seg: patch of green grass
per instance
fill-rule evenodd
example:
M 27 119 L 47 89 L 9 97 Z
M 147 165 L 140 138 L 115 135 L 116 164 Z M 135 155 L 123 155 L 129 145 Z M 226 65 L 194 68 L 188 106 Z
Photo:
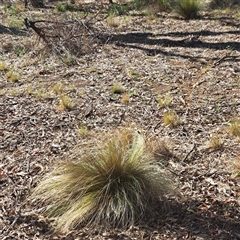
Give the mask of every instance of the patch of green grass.
M 20 19 L 19 19 L 14 16 L 11 17 L 9 17 L 8 16 L 7 21 L 8 26 L 13 28 L 21 30 L 19 29 L 23 28 L 24 24 L 24 22 Z
M 129 9 L 127 5 L 123 4 L 125 5 L 121 4 L 111 4 L 109 8 L 108 13 L 109 15 L 118 16 L 123 15 L 127 13 Z
M 15 46 L 14 47 L 14 53 L 17 54 L 15 55 L 19 57 L 24 55 L 26 52 L 26 50 L 23 46 L 17 45 Z
M 137 10 L 145 8 L 146 9 L 152 11 L 150 12 L 154 11 L 155 13 L 159 11 L 166 11 L 171 9 L 175 0 L 134 0 L 132 4 L 132 8 Z
M 175 8 L 175 11 L 182 17 L 186 20 L 198 18 L 199 17 L 200 5 L 200 1 L 198 0 L 177 0 Z
M 115 83 L 112 87 L 111 92 L 112 90 L 112 93 L 116 94 L 120 94 L 124 93 L 124 89 L 122 85 L 119 83 Z
M 13 5 L 7 5 L 7 6 L 3 8 L 4 12 L 10 15 L 17 16 L 18 12 L 15 6 Z
M 57 11 L 62 12 L 70 11 L 74 11 L 78 10 L 74 7 L 74 5 L 67 3 L 58 3 L 55 8 L 56 8 Z
M 47 207 L 45 214 L 51 217 L 55 217 L 57 228 L 67 232 L 70 229 L 75 229 L 82 224 L 96 227 L 128 227 L 143 219 L 146 214 L 154 214 L 155 210 L 155 201 L 163 200 L 164 194 L 172 191 L 171 181 L 164 173 L 162 168 L 156 164 L 156 160 L 153 152 L 149 151 L 148 145 L 151 142 L 146 142 L 144 136 L 131 130 L 121 129 L 114 132 L 99 141 L 97 145 L 93 148 L 91 143 L 84 151 L 80 151 L 75 159 L 58 163 L 55 168 L 37 187 L 32 195 L 32 199 L 37 203 L 43 204 Z

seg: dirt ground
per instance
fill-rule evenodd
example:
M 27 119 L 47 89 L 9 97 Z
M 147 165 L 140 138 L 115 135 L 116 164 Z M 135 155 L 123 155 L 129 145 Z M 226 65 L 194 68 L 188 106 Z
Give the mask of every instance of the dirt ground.
M 233 163 L 239 158 L 240 152 L 239 138 L 231 134 L 229 128 L 231 121 L 240 117 L 240 11 L 222 11 L 202 12 L 200 19 L 186 21 L 179 18 L 174 14 L 160 13 L 156 16 L 136 13 L 118 16 L 111 19 L 116 24 L 110 24 L 108 19 L 102 20 L 101 29 L 106 31 L 106 41 L 92 45 L 92 51 L 78 57 L 66 56 L 62 59 L 56 54 L 52 53 L 36 35 L 32 29 L 27 29 L 23 24 L 24 17 L 33 20 L 53 19 L 53 9 L 23 10 L 19 5 L 17 14 L 9 13 L 1 6 L 0 13 L 0 182 L 0 238 L 5 240 L 16 239 L 66 239 L 153 239 L 240 239 L 240 179 L 233 177 L 234 170 Z M 131 126 L 164 143 L 172 154 L 163 155 L 163 162 L 176 183 L 182 197 L 169 196 L 169 210 L 128 229 L 116 229 L 104 230 L 83 228 L 63 234 L 54 232 L 52 219 L 46 219 L 38 208 L 27 202 L 31 192 L 44 175 L 51 170 L 57 161 L 66 159 L 85 143 L 120 126 Z M 168 111 L 174 112 L 177 117 L 176 125 L 169 127 L 164 120 L 164 114 Z M 114 94 L 111 88 L 118 83 L 125 93 Z M 59 13 L 54 11 L 55 17 L 70 18 L 74 13 Z M 64 96 L 68 96 L 67 106 L 60 101 Z

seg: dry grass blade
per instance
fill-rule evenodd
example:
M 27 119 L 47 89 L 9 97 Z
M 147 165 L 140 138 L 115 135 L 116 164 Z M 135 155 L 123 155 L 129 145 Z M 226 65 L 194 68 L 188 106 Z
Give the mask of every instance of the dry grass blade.
M 67 162 L 63 162 L 58 165 L 52 173 L 45 178 L 34 191 L 32 198 L 47 205 L 47 215 L 56 217 L 59 228 L 65 231 L 76 227 L 83 223 L 90 226 L 103 225 L 104 227 L 113 226 L 119 226 L 123 227 L 132 225 L 137 223 L 146 213 L 150 214 L 154 212 L 154 202 L 161 199 L 165 193 L 172 191 L 169 178 L 165 176 L 162 170 L 158 165 L 154 164 L 154 154 L 148 151 L 144 137 L 131 131 L 116 131 L 106 143 L 101 143 L 97 150 L 89 149 L 89 152 L 84 155 L 79 156 L 78 160 Z

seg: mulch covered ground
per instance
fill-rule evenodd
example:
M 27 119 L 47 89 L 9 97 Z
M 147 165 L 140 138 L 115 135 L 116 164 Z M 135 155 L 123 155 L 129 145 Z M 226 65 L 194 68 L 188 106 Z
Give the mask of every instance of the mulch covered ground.
M 240 210 L 239 203 L 240 179 L 231 177 L 234 170 L 233 163 L 239 158 L 240 150 L 239 138 L 229 133 L 229 124 L 232 119 L 240 117 L 240 36 L 239 13 L 234 15 L 221 12 L 202 13 L 201 19 L 187 21 L 177 18 L 172 14 L 159 14 L 156 18 L 136 14 L 117 17 L 118 26 L 114 28 L 108 26 L 104 27 L 109 38 L 107 42 L 98 45 L 94 50 L 75 59 L 68 56 L 62 60 L 55 54 L 51 53 L 38 38 L 32 29 L 20 28 L 9 28 L 9 17 L 1 7 L 0 22 L 0 60 L 7 67 L 0 71 L 0 239 L 7 239 L 179 239 L 240 239 Z M 163 163 L 175 181 L 182 197 L 169 196 L 169 209 L 164 214 L 160 209 L 156 216 L 126 230 L 122 229 L 101 230 L 84 228 L 64 234 L 54 232 L 51 219 L 47 219 L 41 215 L 41 210 L 30 204 L 27 200 L 31 192 L 44 175 L 52 169 L 54 163 L 60 160 L 68 159 L 71 154 L 92 139 L 121 126 L 132 126 L 165 143 L 172 154 L 163 155 Z M 21 22 L 26 16 L 30 19 L 42 19 L 51 16 L 51 9 L 20 12 L 17 17 Z M 168 110 L 174 111 L 178 117 L 178 124 L 173 127 L 165 126 L 163 119 L 164 113 Z M 74 105 L 70 110 L 61 110 L 59 95 L 68 95 Z M 125 92 L 129 94 L 129 102 L 122 99 L 123 94 L 112 94 L 112 86 L 117 83 L 121 84 Z M 11 70 L 19 77 L 17 82 L 7 74 Z M 159 104 L 159 99 L 170 99 L 168 104 Z M 84 126 L 88 129 L 84 135 Z

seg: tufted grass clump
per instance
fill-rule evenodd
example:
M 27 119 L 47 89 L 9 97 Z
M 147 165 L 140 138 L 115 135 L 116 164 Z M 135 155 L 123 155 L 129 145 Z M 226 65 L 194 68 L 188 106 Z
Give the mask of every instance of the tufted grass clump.
M 10 81 L 14 83 L 19 81 L 19 76 L 12 71 L 14 70 L 9 70 L 11 71 L 8 71 L 5 75 L 6 78 L 10 80 Z
M 195 19 L 199 17 L 200 5 L 200 1 L 198 0 L 177 0 L 175 8 L 176 12 L 182 17 L 186 20 L 193 19 Z
M 163 120 L 165 125 L 171 127 L 169 128 L 173 128 L 180 124 L 180 121 L 178 115 L 173 111 L 168 111 L 164 113 Z
M 33 193 L 32 198 L 35 203 L 40 203 L 46 206 L 46 215 L 55 218 L 57 228 L 62 231 L 67 231 L 84 225 L 90 227 L 127 227 L 136 224 L 148 214 L 153 214 L 156 206 L 156 202 L 162 199 L 165 193 L 173 192 L 171 182 L 168 177 L 164 174 L 163 170 L 156 162 L 155 155 L 145 140 L 144 136 L 129 130 L 118 130 L 113 134 L 107 136 L 107 140 L 99 141 L 98 147 L 87 147 L 86 151 L 80 153 L 78 158 L 65 162 L 60 162 L 50 174 L 38 185 Z
M 74 7 L 74 5 L 67 3 L 58 3 L 56 6 L 56 10 L 60 12 L 74 11 L 78 10 Z
M 74 104 L 69 96 L 65 95 L 61 95 L 59 97 L 60 99 L 60 103 L 58 109 L 63 111 L 64 110 L 71 110 L 73 108 Z
M 223 148 L 223 143 L 222 139 L 218 136 L 216 135 L 212 135 L 209 141 L 209 146 L 211 149 L 215 149 L 215 150 Z
M 119 83 L 115 83 L 112 87 L 111 92 L 114 94 L 120 94 L 124 93 L 124 89 L 122 85 Z
M 232 119 L 230 122 L 229 131 L 231 134 L 237 137 L 240 137 L 240 119 Z

